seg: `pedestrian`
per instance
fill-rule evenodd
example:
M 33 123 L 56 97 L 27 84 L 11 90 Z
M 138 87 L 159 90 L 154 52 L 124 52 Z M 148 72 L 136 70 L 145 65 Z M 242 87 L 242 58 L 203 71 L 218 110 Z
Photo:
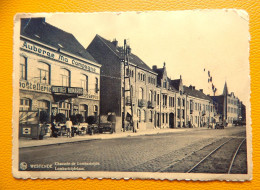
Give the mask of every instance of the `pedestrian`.
M 71 138 L 73 136 L 74 136 L 73 130 L 72 132 L 73 129 L 72 126 L 72 120 L 71 122 L 70 118 L 68 118 L 65 124 L 67 132 L 67 137 Z M 71 134 L 73 133 L 73 135 Z
M 57 138 L 58 134 L 56 133 L 58 133 L 58 129 L 56 127 L 56 121 L 54 120 L 51 124 L 51 131 L 52 129 L 51 137 L 53 137 Z

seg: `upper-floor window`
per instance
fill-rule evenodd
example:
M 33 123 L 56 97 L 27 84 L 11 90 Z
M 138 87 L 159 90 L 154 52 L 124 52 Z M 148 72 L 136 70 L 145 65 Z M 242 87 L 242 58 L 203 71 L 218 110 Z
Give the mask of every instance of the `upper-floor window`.
M 25 80 L 27 80 L 27 58 L 23 56 L 21 56 L 20 59 L 20 79 Z
M 86 75 L 82 75 L 81 80 L 81 87 L 86 91 L 88 91 L 88 76 Z
M 95 78 L 95 91 L 97 94 L 99 90 L 98 87 L 98 78 Z
M 70 75 L 70 71 L 66 69 L 61 69 L 60 76 L 61 74 L 61 85 L 64 86 L 68 86 L 69 88 L 70 84 L 70 77 L 71 79 Z
M 143 88 L 139 88 L 139 99 L 143 99 L 144 97 L 144 95 Z
M 165 79 L 163 83 L 163 88 L 167 88 L 167 80 Z
M 34 78 L 37 78 L 37 81 L 40 83 L 50 84 L 50 66 L 47 64 L 42 62 L 38 62 L 38 76 Z
M 152 101 L 153 97 L 153 94 L 151 90 L 149 92 L 149 101 Z
M 182 99 L 178 98 L 178 106 L 182 105 L 181 104 L 181 100 Z
M 182 105 L 184 108 L 185 104 L 185 99 L 182 99 Z

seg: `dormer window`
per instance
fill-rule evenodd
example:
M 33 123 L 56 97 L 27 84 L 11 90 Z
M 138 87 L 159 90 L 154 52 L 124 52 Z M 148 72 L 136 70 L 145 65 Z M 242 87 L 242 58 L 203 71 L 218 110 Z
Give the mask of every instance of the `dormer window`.
M 167 88 L 167 83 L 166 78 L 163 83 L 163 88 Z

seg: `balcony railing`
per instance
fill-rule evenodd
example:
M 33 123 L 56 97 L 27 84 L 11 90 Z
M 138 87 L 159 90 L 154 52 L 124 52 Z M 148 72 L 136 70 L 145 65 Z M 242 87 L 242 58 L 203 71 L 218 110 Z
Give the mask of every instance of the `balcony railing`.
M 141 107 L 145 107 L 146 103 L 145 100 L 141 99 L 139 99 L 138 102 L 138 106 Z
M 155 106 L 155 105 L 154 101 L 148 101 L 148 108 L 152 108 L 152 110 Z

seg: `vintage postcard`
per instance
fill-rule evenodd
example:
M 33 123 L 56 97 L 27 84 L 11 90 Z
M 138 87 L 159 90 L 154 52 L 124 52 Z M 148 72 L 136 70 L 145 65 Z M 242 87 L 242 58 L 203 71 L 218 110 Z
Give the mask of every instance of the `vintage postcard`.
M 252 179 L 252 143 L 250 107 L 249 26 L 248 14 L 242 10 L 227 9 L 223 10 L 209 10 L 103 13 L 60 13 L 18 14 L 14 17 L 13 110 L 13 177 L 26 179 L 63 178 L 161 179 L 176 180 L 214 180 L 243 181 Z

